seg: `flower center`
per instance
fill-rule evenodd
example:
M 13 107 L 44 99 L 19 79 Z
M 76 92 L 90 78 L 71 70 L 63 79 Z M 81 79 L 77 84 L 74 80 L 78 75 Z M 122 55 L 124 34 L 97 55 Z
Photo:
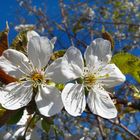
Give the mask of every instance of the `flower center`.
M 36 88 L 36 86 L 41 84 L 45 82 L 45 77 L 44 72 L 40 71 L 41 72 L 37 71 L 35 72 L 31 75 L 31 79 L 33 82 L 33 84 Z
M 31 77 L 32 80 L 35 81 L 39 82 L 43 81 L 44 78 L 43 75 L 42 75 L 38 73 L 34 73 Z
M 84 77 L 83 78 L 85 86 L 91 88 L 93 85 L 93 83 L 94 85 L 97 79 L 95 76 L 95 74 L 90 70 L 86 67 L 84 69 Z
M 95 75 L 91 73 L 88 73 L 84 75 L 84 84 L 88 87 L 92 87 L 93 85 L 94 83 L 95 85 L 96 79 Z

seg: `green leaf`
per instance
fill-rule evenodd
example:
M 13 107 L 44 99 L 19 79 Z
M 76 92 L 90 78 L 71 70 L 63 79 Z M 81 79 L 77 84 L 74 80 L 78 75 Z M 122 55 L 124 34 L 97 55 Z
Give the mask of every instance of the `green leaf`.
M 27 31 L 21 31 L 16 37 L 13 41 L 11 45 L 10 44 L 10 48 L 15 49 L 24 53 L 26 53 L 27 37 L 26 33 L 27 35 Z
M 80 31 L 84 29 L 84 27 L 79 20 L 75 25 L 74 25 L 72 30 L 74 34 L 75 34 Z
M 127 53 L 126 53 L 120 52 L 122 53 L 119 53 L 113 56 L 112 60 L 113 64 L 114 62 L 124 74 L 129 74 L 134 77 L 137 82 L 140 82 L 140 58 L 137 57 L 131 54 Z
M 0 116 L 0 127 L 1 127 L 6 124 L 9 120 L 17 111 L 18 110 L 6 110 L 5 113 L 4 111 L 2 116 Z
M 120 7 L 122 4 L 122 2 L 118 1 L 116 1 L 115 4 L 116 7 Z
M 53 61 L 60 57 L 61 57 L 65 54 L 66 50 L 61 50 L 54 52 L 50 59 Z
M 23 109 L 21 109 L 19 110 L 12 115 L 8 121 L 7 124 L 16 124 L 21 118 L 23 114 Z
M 9 27 L 7 22 L 6 24 L 6 29 L 4 31 L 0 32 L 0 55 L 2 55 L 3 51 L 7 49 L 8 49 L 8 39 Z
M 6 109 L 4 109 L 4 108 L 0 106 L 0 117 L 2 117 L 6 111 Z
M 43 118 L 42 123 L 41 121 L 42 128 L 46 131 L 44 132 L 48 133 L 50 129 L 53 124 L 53 119 L 49 118 Z
M 140 92 L 138 88 L 134 85 L 131 85 L 130 87 L 133 92 L 133 95 L 135 99 L 140 99 Z
M 59 136 L 65 137 L 64 136 L 64 134 L 62 130 L 60 129 L 55 125 L 51 126 L 53 127 L 55 134 L 56 138 L 54 139 L 59 140 Z
M 117 19 L 120 15 L 121 14 L 117 11 L 114 11 L 113 15 L 113 19 Z
M 30 120 L 29 118 L 28 121 L 31 121 L 30 128 L 33 129 L 36 125 L 36 123 L 40 120 L 40 116 L 36 114 L 34 114 L 32 118 L 31 116 Z
M 135 92 L 133 95 L 135 99 L 140 99 L 140 90 L 139 92 Z
M 64 88 L 64 84 L 56 84 L 56 88 L 60 90 L 61 92 Z

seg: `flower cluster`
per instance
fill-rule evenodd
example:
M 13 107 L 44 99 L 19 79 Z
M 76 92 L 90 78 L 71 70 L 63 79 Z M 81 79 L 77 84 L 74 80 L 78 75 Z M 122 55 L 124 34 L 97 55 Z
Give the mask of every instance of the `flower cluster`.
M 5 88 L 1 91 L 0 96 L 0 102 L 3 107 L 10 110 L 15 110 L 25 106 L 32 100 L 34 100 L 39 111 L 43 115 L 49 117 L 58 113 L 62 110 L 63 106 L 67 112 L 73 116 L 80 116 L 85 109 L 87 103 L 89 108 L 92 113 L 108 119 L 117 117 L 117 111 L 114 104 L 109 95 L 108 89 L 113 87 L 124 82 L 125 81 L 125 77 L 121 72 L 115 65 L 110 63 L 111 57 L 111 47 L 110 42 L 101 38 L 95 39 L 87 48 L 83 57 L 79 49 L 72 47 L 68 48 L 64 56 L 57 59 L 51 63 L 50 58 L 53 53 L 54 44 L 55 40 L 50 40 L 46 37 L 40 37 L 36 32 L 32 31 L 27 34 L 28 41 L 27 48 L 27 55 L 13 49 L 9 49 L 3 52 L 3 54 L 0 58 L 0 68 L 4 71 L 11 76 L 17 78 L 16 82 L 13 82 L 5 86 Z M 63 84 L 65 85 L 61 93 L 55 85 L 48 84 L 48 81 L 52 81 L 56 83 Z

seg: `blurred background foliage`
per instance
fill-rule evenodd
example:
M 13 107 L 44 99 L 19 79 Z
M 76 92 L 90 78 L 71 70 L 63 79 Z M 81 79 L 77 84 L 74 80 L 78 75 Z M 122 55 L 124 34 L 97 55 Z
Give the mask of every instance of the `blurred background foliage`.
M 140 34 L 140 0 L 104 0 L 100 1 L 96 0 L 68 0 L 70 1 L 62 0 L 51 0 L 53 1 L 45 0 L 40 1 L 30 0 L 17 0 L 18 7 L 15 10 L 16 22 L 7 24 L 6 29 L 0 33 L 0 54 L 9 47 L 20 51 L 26 53 L 27 38 L 26 35 L 27 31 L 31 30 L 35 30 L 41 35 L 46 36 L 51 39 L 56 36 L 57 38 L 54 55 L 52 57 L 52 61 L 59 57 L 63 56 L 66 49 L 72 45 L 78 48 L 83 52 L 93 39 L 100 37 L 110 40 L 113 54 L 112 63 L 115 63 L 127 77 L 126 82 L 120 86 L 114 88 L 114 93 L 112 88 L 111 91 L 111 96 L 118 110 L 118 117 L 113 120 L 107 120 L 90 113 L 88 109 L 83 113 L 81 117 L 72 117 L 63 110 L 61 113 L 51 118 L 46 118 L 38 114 L 34 113 L 34 108 L 32 103 L 28 106 L 16 111 L 10 111 L 0 108 L 0 139 L 25 139 L 30 139 L 53 140 L 57 139 L 76 140 L 117 140 L 140 139 L 140 71 L 140 40 L 139 42 Z M 15 80 L 14 78 L 10 77 L 0 70 L 1 87 Z M 8 35 L 9 29 L 14 27 L 17 32 L 17 36 L 8 43 Z M 23 123 L 19 123 L 24 116 L 26 116 Z M 60 85 L 57 85 L 60 90 L 64 88 Z M 26 115 L 25 115 L 25 109 L 27 110 Z

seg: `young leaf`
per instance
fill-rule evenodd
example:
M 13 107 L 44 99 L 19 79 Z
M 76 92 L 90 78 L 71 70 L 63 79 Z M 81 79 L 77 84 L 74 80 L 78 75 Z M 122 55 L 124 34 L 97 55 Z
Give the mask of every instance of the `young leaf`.
M 51 57 L 52 62 L 53 61 L 60 57 L 61 57 L 65 54 L 65 50 L 62 50 L 54 52 L 52 56 Z
M 42 123 L 41 121 L 42 127 L 45 131 L 47 133 L 49 133 L 49 131 L 51 127 L 52 124 L 53 126 L 53 120 L 49 118 L 43 118 Z
M 105 28 L 103 26 L 102 33 L 102 37 L 107 40 L 110 41 L 111 45 L 112 50 L 114 47 L 114 40 L 112 36 L 109 32 L 105 31 Z
M 4 31 L 0 32 L 0 56 L 1 56 L 4 50 L 8 49 L 8 38 L 9 28 L 7 23 L 6 29 Z
M 12 115 L 7 123 L 8 124 L 16 124 L 21 118 L 23 114 L 23 109 L 18 110 L 15 114 Z
M 10 44 L 10 48 L 15 49 L 24 53 L 26 53 L 27 39 L 27 31 L 21 31 L 16 37 L 13 41 L 11 45 Z
M 137 57 L 133 55 L 128 53 L 122 53 L 124 52 L 120 53 L 119 53 L 113 56 L 112 58 L 112 62 L 115 63 L 124 74 L 129 74 L 133 76 L 137 82 L 140 82 L 140 58 Z
M 4 50 L 8 49 L 8 38 L 9 28 L 7 23 L 6 29 L 2 32 L 0 32 L 0 56 L 1 56 Z M 8 83 L 16 81 L 16 79 L 8 75 L 2 70 L 0 68 L 0 78 L 3 83 L 8 84 Z
M 140 92 L 138 88 L 134 85 L 131 85 L 130 87 L 133 92 L 133 95 L 135 99 L 140 99 Z
M 75 25 L 74 25 L 72 30 L 74 34 L 75 34 L 84 29 L 84 27 L 79 20 Z
M 6 111 L 7 110 L 1 107 L 0 108 L 0 117 L 2 117 Z
M 7 123 L 10 118 L 18 111 L 16 110 L 7 110 L 2 114 L 4 115 L 0 116 L 0 127 Z

